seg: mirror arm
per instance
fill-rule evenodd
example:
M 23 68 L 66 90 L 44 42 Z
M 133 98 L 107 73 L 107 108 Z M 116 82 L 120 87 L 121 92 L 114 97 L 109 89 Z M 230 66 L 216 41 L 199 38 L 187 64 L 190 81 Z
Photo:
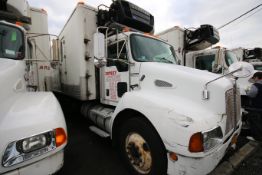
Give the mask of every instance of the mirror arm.
M 209 99 L 209 92 L 207 88 L 208 84 L 209 84 L 217 80 L 229 75 L 242 70 L 242 67 L 239 68 L 233 71 L 221 76 L 206 83 L 204 87 L 203 94 L 203 99 L 205 100 Z

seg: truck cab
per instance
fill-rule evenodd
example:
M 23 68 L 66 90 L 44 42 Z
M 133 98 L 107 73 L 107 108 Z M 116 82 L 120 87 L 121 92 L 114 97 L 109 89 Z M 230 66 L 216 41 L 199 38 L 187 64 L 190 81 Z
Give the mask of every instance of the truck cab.
M 209 71 L 209 72 L 225 74 L 228 73 L 228 69 L 230 65 L 236 62 L 238 62 L 237 56 L 231 51 L 224 48 L 212 48 L 212 49 L 190 52 L 187 53 L 186 56 L 185 66 L 192 67 L 197 69 Z
M 231 50 L 236 54 L 239 61 L 245 61 L 253 65 L 255 70 L 258 71 L 262 71 L 262 48 L 258 48 L 249 49 L 243 48 L 239 47 L 241 48 L 236 48 Z
M 190 67 L 215 73 L 217 74 L 226 75 L 229 71 L 229 67 L 234 63 L 235 63 L 239 62 L 238 58 L 235 52 L 232 51 L 222 47 L 216 47 L 218 48 L 206 49 L 207 50 L 194 51 L 186 53 L 185 57 L 185 61 L 184 65 Z M 251 84 L 248 80 L 252 77 L 251 73 L 249 76 L 241 78 L 238 79 L 237 82 L 239 86 L 241 95 L 246 95 L 246 89 L 251 86 Z
M 63 113 L 59 103 L 52 93 L 48 92 L 29 92 L 27 86 L 27 61 L 29 58 L 29 52 L 27 42 L 27 35 L 26 29 L 20 25 L 22 24 L 26 25 L 30 23 L 30 19 L 22 14 L 12 6 L 6 1 L 1 1 L 0 22 L 0 79 L 1 88 L 0 97 L 0 156 L 0 174 L 7 175 L 18 175 L 38 174 L 40 175 L 53 174 L 59 170 L 63 164 L 63 150 L 67 142 L 67 131 Z M 22 2 L 20 7 L 24 7 Z

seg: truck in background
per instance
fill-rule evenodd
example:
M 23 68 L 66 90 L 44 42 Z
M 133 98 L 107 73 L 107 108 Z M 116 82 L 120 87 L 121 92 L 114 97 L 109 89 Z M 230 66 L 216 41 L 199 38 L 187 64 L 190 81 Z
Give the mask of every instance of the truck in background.
M 239 47 L 231 50 L 236 54 L 239 61 L 244 61 L 248 62 L 253 65 L 255 70 L 258 71 L 262 71 L 262 48 L 244 49 L 246 48 Z
M 189 174 L 200 175 L 207 174 L 213 170 L 222 158 L 230 145 L 234 144 L 242 125 L 240 113 L 240 97 L 236 86 L 228 79 L 215 74 L 177 65 L 177 59 L 174 48 L 167 43 L 150 34 L 154 28 L 154 17 L 147 11 L 127 1 L 121 0 L 115 0 L 110 7 L 100 5 L 97 9 L 80 2 L 76 7 L 53 45 L 55 55 L 60 55 L 57 71 L 51 82 L 56 82 L 54 90 L 81 101 L 81 113 L 95 124 L 89 128 L 99 136 L 111 138 L 114 145 L 119 148 L 121 156 L 132 174 Z M 56 52 L 58 47 L 61 52 Z
M 174 47 L 179 60 L 181 65 L 185 65 L 186 60 L 185 59 L 185 54 L 191 51 L 196 51 L 203 50 L 219 42 L 220 38 L 219 33 L 212 25 L 202 25 L 198 28 L 185 29 L 178 26 L 173 27 L 156 34 L 157 36 L 173 46 Z
M 181 65 L 206 71 L 218 74 L 224 75 L 229 73 L 229 67 L 234 63 L 239 62 L 237 56 L 234 52 L 223 47 L 217 46 L 217 47 L 206 49 L 214 44 L 216 44 L 219 40 L 219 34 L 217 30 L 213 26 L 207 25 L 203 25 L 199 28 L 194 30 L 183 29 L 177 26 L 166 30 L 157 34 L 160 38 L 166 41 L 170 44 L 177 48 L 178 57 L 181 61 Z M 238 79 L 237 82 L 239 84 L 240 90 L 241 95 L 246 95 L 246 89 L 252 84 L 248 81 L 252 76 L 251 74 L 250 76 L 243 78 Z M 198 43 L 202 47 L 197 47 L 193 48 L 187 46 L 192 42 Z
M 29 85 L 27 76 L 30 71 L 30 67 L 31 59 L 34 59 L 31 54 L 33 52 L 30 48 L 28 30 L 34 28 L 35 24 L 33 20 L 33 14 L 30 18 L 28 14 L 30 9 L 27 1 L 23 0 L 19 1 L 13 0 L 0 0 L 0 83 L 1 87 L 0 98 L 0 159 L 0 174 L 7 175 L 25 175 L 32 174 L 43 175 L 52 174 L 58 171 L 63 166 L 63 150 L 67 142 L 67 131 L 63 113 L 59 103 L 52 93 L 48 92 L 28 92 Z

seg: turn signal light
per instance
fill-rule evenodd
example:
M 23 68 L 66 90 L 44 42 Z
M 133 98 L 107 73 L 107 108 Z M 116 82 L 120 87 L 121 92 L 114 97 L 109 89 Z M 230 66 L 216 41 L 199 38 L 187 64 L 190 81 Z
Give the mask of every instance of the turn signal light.
M 170 159 L 174 161 L 177 161 L 178 159 L 177 155 L 175 154 L 177 153 L 171 152 L 169 154 Z
M 202 152 L 204 151 L 203 142 L 203 137 L 202 133 L 198 132 L 198 133 L 193 134 L 190 139 L 189 144 L 189 151 L 192 152 L 196 153 L 197 152 Z
M 232 145 L 237 143 L 238 138 L 238 134 L 235 134 L 232 139 L 231 142 Z
M 65 144 L 67 140 L 67 136 L 65 130 L 62 128 L 57 128 L 56 130 L 55 128 L 55 132 L 56 144 L 57 148 L 58 147 L 64 144 L 64 142 Z
M 79 0 L 78 3 L 78 5 L 84 5 L 86 3 L 82 0 Z

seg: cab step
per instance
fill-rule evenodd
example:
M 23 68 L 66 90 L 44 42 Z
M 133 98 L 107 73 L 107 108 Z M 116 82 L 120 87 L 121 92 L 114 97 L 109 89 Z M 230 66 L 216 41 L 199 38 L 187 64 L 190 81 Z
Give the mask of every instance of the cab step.
M 89 129 L 93 132 L 101 137 L 106 138 L 110 137 L 110 135 L 106 132 L 95 126 L 90 126 Z

